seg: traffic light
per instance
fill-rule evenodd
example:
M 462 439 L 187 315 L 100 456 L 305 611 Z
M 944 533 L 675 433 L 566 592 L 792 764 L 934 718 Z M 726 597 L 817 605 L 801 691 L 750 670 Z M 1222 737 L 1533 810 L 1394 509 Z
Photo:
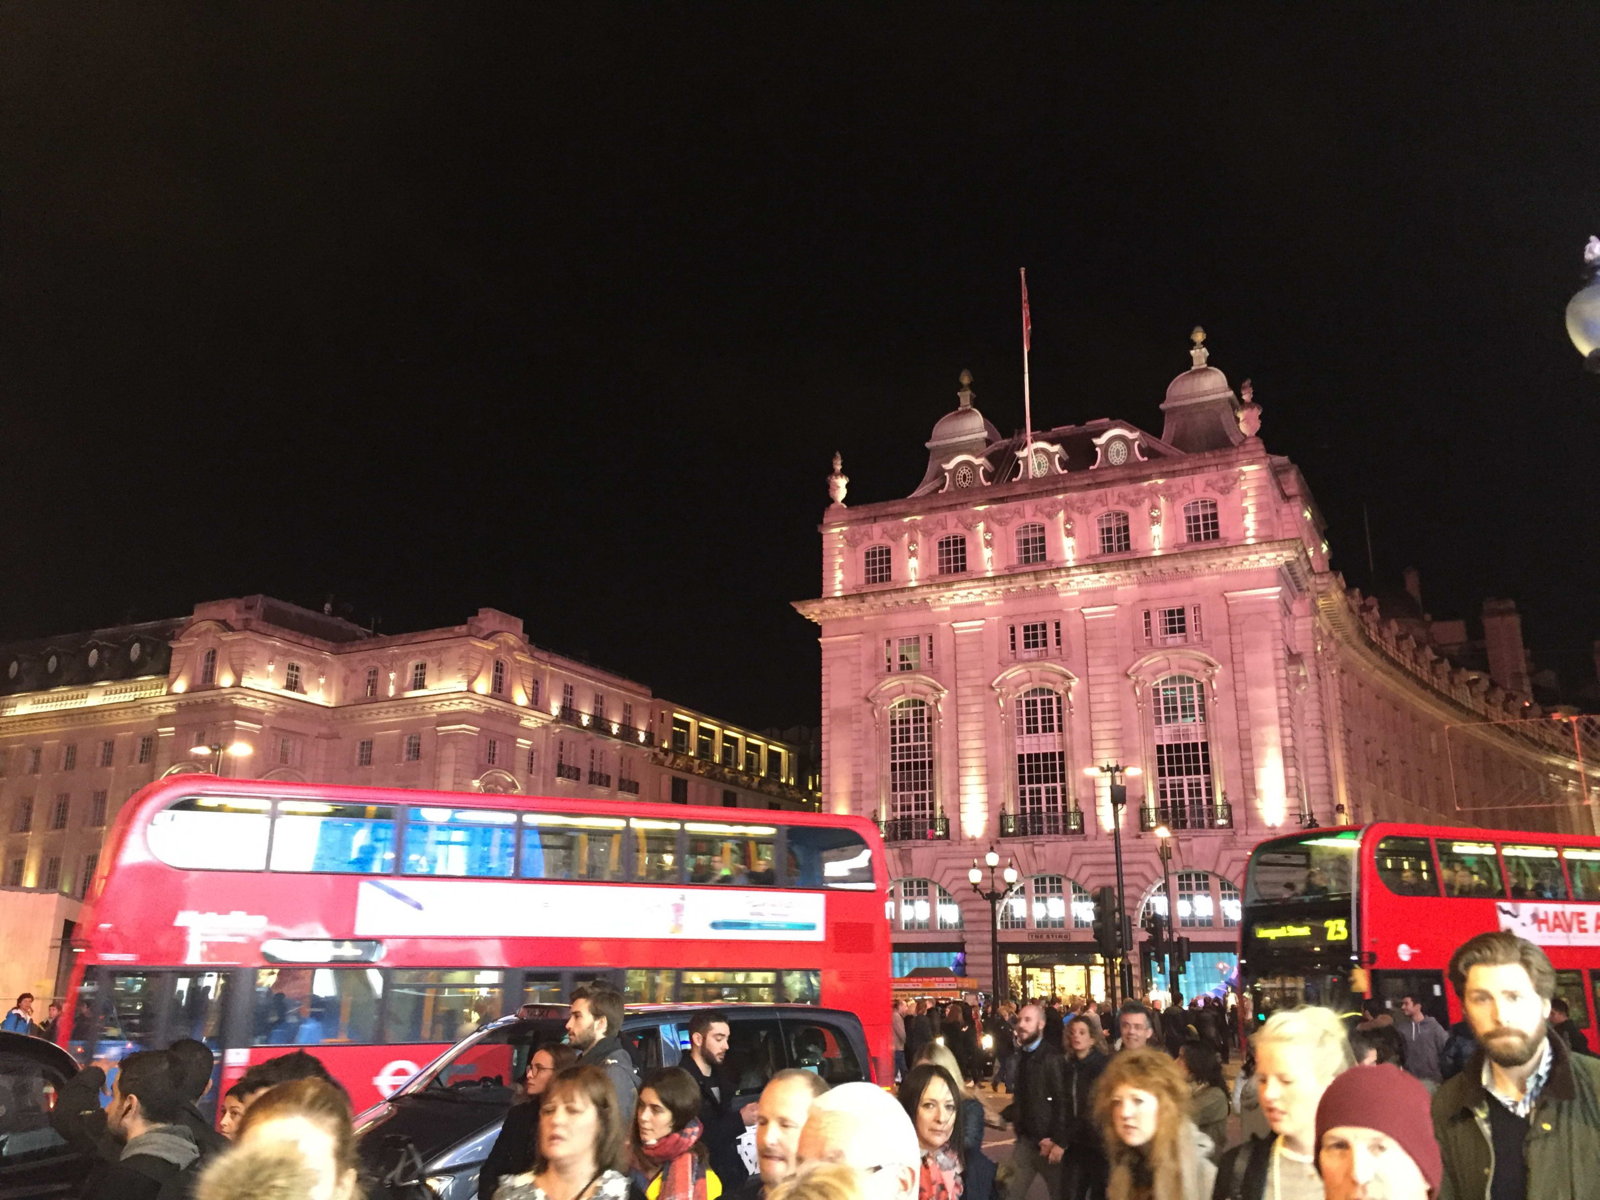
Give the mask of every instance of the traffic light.
M 1122 935 L 1123 915 L 1119 910 L 1116 888 L 1105 886 L 1096 890 L 1095 903 L 1094 936 L 1101 952 L 1108 960 L 1119 957 L 1122 952 Z
M 1175 976 L 1182 975 L 1186 968 L 1190 955 L 1190 940 L 1186 935 L 1173 938 L 1170 950 L 1173 971 Z

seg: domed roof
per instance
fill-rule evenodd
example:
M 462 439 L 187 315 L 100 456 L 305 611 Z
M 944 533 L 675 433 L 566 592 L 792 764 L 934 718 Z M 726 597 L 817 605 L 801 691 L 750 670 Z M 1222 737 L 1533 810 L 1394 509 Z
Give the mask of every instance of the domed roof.
M 929 447 L 953 442 L 985 437 L 987 422 L 979 410 L 970 406 L 964 406 L 945 414 L 935 425 L 928 443 Z
M 1197 327 L 1191 336 L 1194 345 L 1190 352 L 1193 362 L 1191 369 L 1174 378 L 1166 390 L 1165 401 L 1169 404 L 1194 402 L 1203 400 L 1232 399 L 1232 391 L 1224 372 L 1206 365 L 1209 353 L 1204 346 L 1205 332 Z

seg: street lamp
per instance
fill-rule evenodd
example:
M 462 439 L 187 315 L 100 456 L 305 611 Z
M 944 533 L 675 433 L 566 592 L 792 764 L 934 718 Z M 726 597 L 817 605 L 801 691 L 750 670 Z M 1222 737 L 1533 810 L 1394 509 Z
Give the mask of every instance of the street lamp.
M 1175 964 L 1177 929 L 1177 901 L 1173 886 L 1171 863 L 1173 852 L 1173 833 L 1166 824 L 1160 824 L 1153 831 L 1158 840 L 1157 846 L 1163 869 L 1163 876 L 1167 902 L 1166 925 L 1166 968 L 1169 996 L 1176 991 L 1176 968 Z
M 1120 833 L 1122 811 L 1127 802 L 1125 777 L 1142 774 L 1140 767 L 1107 762 L 1098 766 L 1085 768 L 1086 776 L 1103 775 L 1108 778 L 1110 801 L 1113 807 L 1113 821 L 1112 826 L 1115 863 L 1118 930 L 1121 950 L 1119 978 L 1124 1001 L 1132 997 L 1132 973 L 1129 955 L 1131 932 L 1126 914 L 1124 869 Z
M 992 844 L 984 856 L 984 863 L 987 868 L 989 888 L 982 887 L 984 873 L 975 858 L 968 875 L 972 888 L 989 904 L 991 911 L 992 1003 L 996 1007 L 1005 1001 L 1006 976 L 1000 956 L 998 934 L 999 905 L 1017 883 L 1018 872 L 1009 858 L 1000 877 L 1005 887 L 997 886 L 996 873 L 1001 858 Z
M 249 743 L 242 741 L 235 741 L 230 744 L 221 742 L 199 743 L 191 747 L 190 754 L 199 757 L 213 757 L 213 774 L 222 778 L 224 761 L 226 757 L 243 758 L 253 754 L 253 748 Z

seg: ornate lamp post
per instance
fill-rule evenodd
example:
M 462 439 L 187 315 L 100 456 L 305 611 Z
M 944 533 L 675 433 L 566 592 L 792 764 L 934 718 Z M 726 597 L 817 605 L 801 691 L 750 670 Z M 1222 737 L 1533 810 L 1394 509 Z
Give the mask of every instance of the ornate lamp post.
M 1085 768 L 1085 774 L 1092 776 L 1098 774 L 1106 776 L 1109 781 L 1109 795 L 1113 810 L 1112 828 L 1114 849 L 1119 940 L 1121 949 L 1119 976 L 1123 1000 L 1132 996 L 1132 969 L 1129 955 L 1131 936 L 1125 899 L 1125 883 L 1120 831 L 1122 814 L 1127 802 L 1126 777 L 1142 774 L 1140 767 L 1107 762 L 1096 767 Z
M 248 742 L 235 741 L 231 743 L 216 742 L 197 744 L 191 748 L 190 753 L 198 757 L 213 757 L 213 773 L 220 778 L 224 776 L 224 763 L 226 757 L 243 758 L 253 754 L 253 748 Z
M 1173 852 L 1173 833 L 1167 825 L 1161 823 L 1153 831 L 1157 838 L 1158 852 L 1162 862 L 1164 883 L 1167 901 L 1166 926 L 1166 964 L 1169 995 L 1175 992 L 1177 986 L 1175 959 L 1178 931 L 1177 899 L 1173 886 L 1171 863 Z
M 998 934 L 998 916 L 999 904 L 1010 892 L 1018 881 L 1018 873 L 1009 857 L 1000 878 L 1004 886 L 997 886 L 996 874 L 1001 858 L 992 844 L 984 856 L 984 863 L 987 868 L 989 887 L 983 888 L 984 872 L 975 859 L 968 875 L 973 889 L 989 904 L 991 912 L 992 1002 L 997 1006 L 1005 1000 L 1006 976 L 1000 956 Z

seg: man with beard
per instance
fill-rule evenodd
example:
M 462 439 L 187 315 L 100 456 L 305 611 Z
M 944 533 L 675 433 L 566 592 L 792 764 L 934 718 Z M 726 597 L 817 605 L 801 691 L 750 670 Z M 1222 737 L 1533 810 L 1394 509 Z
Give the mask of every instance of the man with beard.
M 699 1011 L 687 1023 L 691 1049 L 678 1063 L 697 1083 L 702 1095 L 700 1118 L 703 1127 L 702 1140 L 708 1151 L 711 1167 L 729 1192 L 750 1176 L 737 1148 L 746 1127 L 756 1122 L 757 1104 L 754 1100 L 738 1107 L 735 1103 L 735 1083 L 729 1080 L 725 1068 L 731 1029 L 727 1015 L 717 1011 Z
M 1449 974 L 1480 1048 L 1464 1070 L 1438 1088 L 1432 1104 L 1433 1123 L 1445 1166 L 1439 1199 L 1527 1200 L 1600 1198 L 1600 1063 L 1575 1055 L 1547 1026 L 1555 984 L 1554 970 L 1541 948 L 1506 931 L 1478 935 L 1459 947 L 1450 960 Z
M 1036 1174 L 1045 1176 L 1048 1193 L 1057 1194 L 1059 1170 L 1049 1157 L 1052 1148 L 1068 1144 L 1066 1124 L 1066 1068 L 1061 1048 L 1044 1037 L 1046 1016 L 1042 1002 L 1029 1001 L 1018 1014 L 1018 1058 L 1015 1099 L 1002 1113 L 1002 1118 L 1013 1123 L 1016 1136 L 1011 1159 L 1011 1180 L 1007 1191 L 1014 1197 L 1025 1198 Z
M 579 986 L 572 994 L 566 1026 L 568 1041 L 580 1054 L 579 1065 L 596 1065 L 605 1070 L 616 1092 L 623 1128 L 630 1128 L 637 1100 L 638 1084 L 631 1056 L 620 1042 L 624 1013 L 623 997 L 614 988 L 599 983 Z

